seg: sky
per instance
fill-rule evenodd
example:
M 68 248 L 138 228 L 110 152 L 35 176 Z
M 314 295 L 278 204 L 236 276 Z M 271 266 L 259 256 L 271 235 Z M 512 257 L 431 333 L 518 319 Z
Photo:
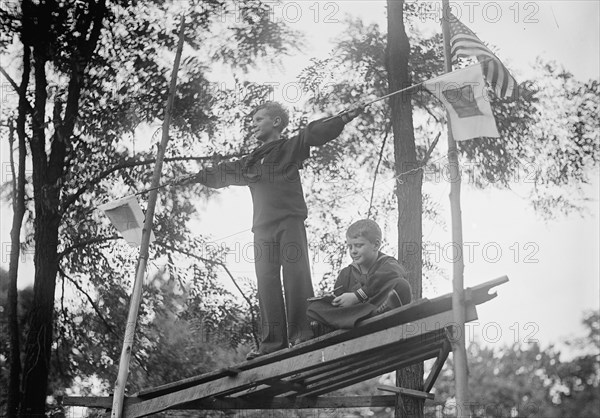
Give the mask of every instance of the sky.
M 536 340 L 545 345 L 582 334 L 581 320 L 583 309 L 599 309 L 599 245 L 598 174 L 596 169 L 594 182 L 587 192 L 590 199 L 588 216 L 572 215 L 545 222 L 533 210 L 528 202 L 519 195 L 519 186 L 512 191 L 476 190 L 464 185 L 461 199 L 464 241 L 473 249 L 465 263 L 465 286 L 472 286 L 506 274 L 511 282 L 498 288 L 499 297 L 479 307 L 478 326 L 470 325 L 470 335 L 491 344 L 517 342 L 528 343 Z M 499 56 L 513 71 L 517 80 L 530 74 L 532 64 L 537 56 L 555 60 L 580 79 L 600 78 L 600 11 L 598 1 L 545 2 L 452 2 L 454 14 L 483 40 L 495 46 Z M 273 4 L 273 18 L 285 21 L 305 34 L 306 45 L 302 52 L 285 58 L 279 67 L 262 67 L 248 75 L 254 82 L 271 82 L 275 87 L 275 98 L 291 106 L 301 106 L 305 98 L 298 94 L 296 78 L 300 70 L 310 64 L 310 58 L 325 58 L 332 52 L 332 39 L 344 29 L 346 15 L 386 27 L 385 2 L 354 0 L 350 1 L 289 1 L 279 5 Z M 243 247 L 251 243 L 251 202 L 248 189 L 227 189 L 198 210 L 198 221 L 191 227 L 203 234 L 210 234 L 214 242 Z M 451 265 L 449 260 L 450 231 L 437 227 L 424 231 L 426 239 L 440 244 L 427 249 L 449 273 Z M 448 193 L 450 184 L 440 182 L 423 186 L 440 205 L 447 224 L 450 225 Z M 435 2 L 422 6 L 422 20 L 418 28 L 426 33 L 438 30 Z M 254 279 L 252 264 L 232 254 L 228 261 L 233 274 Z M 11 211 L 2 205 L 1 242 L 9 242 Z M 435 284 L 431 297 L 451 292 L 450 280 Z M 4 143 L 0 161 L 5 168 L 9 160 Z M 313 283 L 320 279 L 320 265 L 313 267 Z M 31 276 L 31 263 L 23 263 L 23 276 Z M 3 245 L 1 265 L 8 268 L 8 258 Z M 340 111 L 349 104 L 340 103 Z

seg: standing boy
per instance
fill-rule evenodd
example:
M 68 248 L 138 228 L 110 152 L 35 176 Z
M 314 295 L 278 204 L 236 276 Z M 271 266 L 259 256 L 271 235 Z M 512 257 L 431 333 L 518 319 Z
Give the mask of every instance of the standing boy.
M 348 228 L 346 236 L 348 249 L 353 261 L 350 265 L 341 270 L 334 286 L 336 295 L 331 301 L 323 300 L 317 300 L 308 305 L 307 316 L 318 324 L 320 329 L 336 329 L 351 328 L 356 326 L 357 322 L 387 310 L 408 304 L 411 300 L 411 286 L 405 278 L 406 274 L 405 270 L 395 258 L 386 255 L 379 251 L 382 238 L 381 230 L 376 222 L 365 218 L 354 223 Z
M 250 359 L 288 347 L 290 342 L 294 344 L 310 339 L 313 335 L 306 316 L 307 298 L 313 296 L 306 232 L 304 222 L 307 216 L 307 208 L 304 198 L 299 171 L 302 167 L 302 162 L 310 156 L 310 146 L 320 146 L 337 137 L 347 123 L 359 114 L 362 109 L 357 108 L 336 117 L 314 121 L 292 138 L 283 139 L 281 135 L 289 120 L 287 112 L 278 102 L 268 102 L 259 106 L 253 114 L 253 134 L 263 144 L 248 155 L 235 162 L 226 162 L 199 172 L 193 180 L 212 188 L 222 188 L 230 185 L 249 186 L 253 203 L 253 223 L 255 262 L 261 322 L 261 341 L 258 350 L 252 350 L 246 358 Z M 283 269 L 283 295 L 281 289 L 281 269 Z

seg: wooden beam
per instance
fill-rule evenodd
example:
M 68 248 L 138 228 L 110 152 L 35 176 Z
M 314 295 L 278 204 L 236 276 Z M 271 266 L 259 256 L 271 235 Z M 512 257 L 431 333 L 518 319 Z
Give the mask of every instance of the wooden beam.
M 126 417 L 131 418 L 143 416 L 158 412 L 199 399 L 218 396 L 231 390 L 240 391 L 262 384 L 269 379 L 276 377 L 281 378 L 314 368 L 350 355 L 354 355 L 373 348 L 373 341 L 377 341 L 381 345 L 391 344 L 411 338 L 416 338 L 435 329 L 444 328 L 452 323 L 452 311 L 447 311 L 410 324 L 404 324 L 327 347 L 292 358 L 286 358 L 280 361 L 259 366 L 242 372 L 236 376 L 204 383 L 128 406 L 124 409 Z M 474 306 L 471 313 L 472 319 L 476 318 Z
M 220 370 L 219 373 L 221 373 L 225 376 L 231 376 L 229 377 L 235 376 L 241 372 L 241 370 L 237 368 L 233 367 L 228 367 Z
M 430 372 L 424 384 L 424 389 L 426 392 L 430 392 L 434 385 L 437 378 L 443 367 L 451 349 L 451 344 L 447 339 L 444 343 L 436 360 L 432 367 Z
M 340 377 L 334 381 L 330 381 L 314 389 L 301 395 L 302 396 L 319 396 L 356 383 L 378 376 L 387 372 L 409 366 L 417 362 L 424 361 L 431 358 L 435 355 L 435 351 L 427 352 L 415 357 L 408 359 L 394 361 L 383 367 L 373 368 L 361 375 L 353 375 Z
M 389 363 L 391 359 L 400 356 L 408 356 L 424 349 L 427 344 L 424 336 L 416 341 L 410 340 L 411 343 L 391 345 L 374 349 L 356 356 L 348 356 L 336 362 L 332 362 L 311 370 L 293 375 L 288 381 L 292 382 L 296 381 L 301 382 L 305 386 L 309 386 L 321 382 L 326 379 L 346 373 L 351 373 L 371 367 L 376 363 L 380 362 Z M 234 396 L 238 397 L 250 395 L 254 396 L 269 397 L 281 395 L 286 393 L 266 386 L 262 386 L 239 392 Z M 443 344 L 443 341 L 437 341 L 436 346 Z M 436 352 L 440 350 L 436 347 Z
M 345 330 L 338 330 L 298 345 L 290 349 L 283 350 L 232 366 L 237 370 L 248 370 L 262 364 L 266 364 L 286 358 L 294 357 L 304 353 L 349 340 L 403 323 L 413 322 L 452 309 L 452 294 L 446 294 L 430 300 L 423 298 L 404 306 L 387 312 L 378 316 L 361 321 L 356 328 Z M 142 398 L 152 398 L 199 384 L 218 379 L 229 374 L 225 369 L 216 371 L 151 388 L 146 388 L 133 395 Z M 491 289 L 508 281 L 506 275 L 467 289 L 468 303 L 478 305 L 497 296 L 489 293 Z
M 345 376 L 368 374 L 370 370 L 376 371 L 380 371 L 379 375 L 396 369 L 392 368 L 386 371 L 390 364 L 401 362 L 410 362 L 415 358 L 421 358 L 424 353 L 430 358 L 436 355 L 439 350 L 439 346 L 444 342 L 437 342 L 434 346 L 426 345 L 410 348 L 405 348 L 399 345 L 390 347 L 391 350 L 381 354 L 383 355 L 374 356 L 368 361 L 344 368 L 335 369 L 328 373 L 304 379 L 304 384 L 312 388 L 314 384 L 321 385 L 326 384 L 330 380 L 337 380 L 345 378 Z
M 437 314 L 451 309 L 450 293 L 444 302 L 443 296 L 434 306 L 430 306 L 429 300 L 425 298 L 361 322 L 356 328 L 345 330 L 337 330 L 300 344 L 290 349 L 285 349 L 241 363 L 232 367 L 238 370 L 249 370 L 257 366 L 292 357 L 311 351 L 349 340 L 394 326 Z M 143 389 L 133 395 L 142 398 L 152 398 L 190 387 L 230 375 L 223 369 L 216 371 L 151 388 Z
M 217 398 L 192 401 L 178 407 L 177 410 L 221 410 L 264 409 L 298 409 L 331 408 L 339 409 L 344 408 L 369 407 L 391 407 L 395 405 L 396 395 L 376 395 L 374 396 L 328 396 L 304 398 L 289 398 L 285 397 L 265 398 L 258 398 L 250 400 L 235 398 Z M 67 406 L 74 406 L 103 409 L 110 409 L 112 405 L 112 397 L 86 397 L 64 396 L 61 404 Z M 142 401 L 137 398 L 125 398 L 125 404 Z
M 415 397 L 423 399 L 428 399 L 433 400 L 436 398 L 433 394 L 425 392 L 409 389 L 399 387 L 384 385 L 380 385 L 377 389 L 384 391 L 391 392 L 407 396 Z
M 274 388 L 278 391 L 288 391 L 301 392 L 306 389 L 304 385 L 300 383 L 296 382 L 291 382 L 282 380 L 277 378 L 267 379 L 264 384 Z

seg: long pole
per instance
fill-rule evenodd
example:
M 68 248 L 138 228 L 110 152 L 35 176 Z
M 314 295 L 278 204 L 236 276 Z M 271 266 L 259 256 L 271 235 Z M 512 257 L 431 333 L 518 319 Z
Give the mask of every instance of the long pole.
M 454 140 L 450 126 L 450 118 L 448 114 L 448 158 L 451 186 L 449 198 L 450 202 L 452 230 L 453 290 L 452 303 L 455 329 L 453 335 L 452 342 L 457 410 L 457 417 L 469 417 L 468 404 L 468 388 L 467 361 L 465 339 L 465 308 L 463 275 L 464 271 L 462 225 L 462 218 L 460 200 L 461 178 L 456 141 Z M 449 0 L 442 0 L 442 27 L 444 43 L 445 67 L 446 72 L 452 72 L 452 67 L 449 32 L 449 23 L 450 13 Z
M 119 365 L 118 375 L 115 384 L 111 418 L 121 418 L 123 407 L 124 393 L 127 380 L 136 324 L 142 293 L 143 284 L 148 258 L 150 238 L 153 225 L 153 220 L 158 192 L 156 188 L 150 192 L 148 202 L 142 234 L 139 257 L 133 291 L 131 298 L 123 345 Z M 179 40 L 172 73 L 162 128 L 162 138 L 158 151 L 152 179 L 152 186 L 155 187 L 159 185 L 165 151 L 169 140 L 169 128 L 177 81 L 177 75 L 180 63 L 183 45 L 185 17 L 182 16 L 179 34 Z
M 419 83 L 397 90 L 393 92 L 380 97 L 378 97 L 369 101 L 359 103 L 361 107 L 365 107 L 377 102 L 393 96 L 400 93 L 413 93 L 413 91 L 419 88 L 427 82 L 430 83 L 434 82 L 436 79 L 444 77 L 444 75 L 440 75 Z M 339 116 L 343 114 L 351 111 L 350 107 L 339 113 L 324 120 L 327 121 Z M 480 66 L 482 63 L 493 60 L 489 57 L 488 59 L 482 60 L 472 66 Z M 469 67 L 464 68 L 456 71 L 466 71 Z M 448 72 L 452 71 L 451 65 L 449 70 L 447 69 Z M 141 193 L 146 191 L 142 191 Z

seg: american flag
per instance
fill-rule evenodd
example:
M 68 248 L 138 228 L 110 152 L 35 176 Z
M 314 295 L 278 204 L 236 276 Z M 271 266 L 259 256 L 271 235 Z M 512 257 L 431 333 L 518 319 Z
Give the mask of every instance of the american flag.
M 518 92 L 518 86 L 516 81 L 505 67 L 492 51 L 488 49 L 476 35 L 466 26 L 459 21 L 454 15 L 450 14 L 450 21 L 449 28 L 450 34 L 451 56 L 453 62 L 456 63 L 460 57 L 477 57 L 478 61 L 482 63 L 484 75 L 498 97 L 503 98 L 515 98 Z

